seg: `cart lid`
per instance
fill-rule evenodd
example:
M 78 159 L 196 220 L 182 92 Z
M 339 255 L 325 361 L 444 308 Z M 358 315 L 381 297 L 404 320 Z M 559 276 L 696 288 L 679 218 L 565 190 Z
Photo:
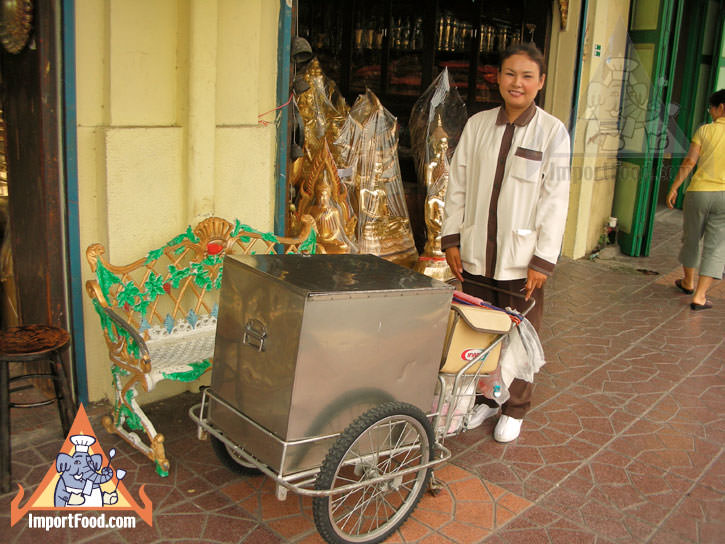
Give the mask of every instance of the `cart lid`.
M 289 286 L 303 291 L 306 295 L 387 291 L 404 291 L 433 290 L 452 293 L 453 287 L 447 284 L 370 254 L 342 254 L 300 255 L 296 254 L 270 255 L 259 255 L 227 256 L 224 261 L 233 260 L 262 274 L 283 281 Z

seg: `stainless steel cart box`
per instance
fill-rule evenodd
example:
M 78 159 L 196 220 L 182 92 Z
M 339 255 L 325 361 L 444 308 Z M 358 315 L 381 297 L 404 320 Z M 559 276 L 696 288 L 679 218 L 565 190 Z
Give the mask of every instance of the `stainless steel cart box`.
M 453 289 L 443 283 L 371 255 L 262 255 L 258 256 L 226 256 L 216 337 L 211 391 L 225 402 L 211 401 L 209 416 L 211 422 L 239 445 L 282 476 L 318 466 L 335 439 L 309 440 L 342 432 L 351 421 L 371 407 L 390 400 L 409 402 L 427 413 L 431 408 Z

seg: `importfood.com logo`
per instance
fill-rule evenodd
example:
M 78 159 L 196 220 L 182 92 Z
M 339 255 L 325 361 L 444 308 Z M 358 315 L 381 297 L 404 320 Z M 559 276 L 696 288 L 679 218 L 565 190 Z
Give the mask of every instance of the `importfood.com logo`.
M 121 512 L 135 512 L 147 525 L 152 525 L 152 504 L 141 485 L 139 496 L 144 506 L 139 506 L 122 483 L 127 471 L 112 466 L 112 460 L 116 453 L 115 449 L 110 449 L 108 457 L 98 443 L 82 403 L 72 426 L 54 462 L 36 490 L 24 506 L 20 506 L 24 493 L 22 486 L 11 502 L 11 527 L 28 514 L 28 528 L 49 531 L 59 529 L 102 528 L 132 528 L 136 526 L 137 516 L 121 514 Z

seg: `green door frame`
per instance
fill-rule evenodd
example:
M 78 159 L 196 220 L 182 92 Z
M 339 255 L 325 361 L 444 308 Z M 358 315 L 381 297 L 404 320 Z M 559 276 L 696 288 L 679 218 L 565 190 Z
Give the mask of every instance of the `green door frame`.
M 645 256 L 650 254 L 654 226 L 654 222 L 665 153 L 665 149 L 667 145 L 669 117 L 673 88 L 672 81 L 676 74 L 677 54 L 680 38 L 684 9 L 685 0 L 675 0 L 673 32 L 669 41 L 670 45 L 669 58 L 665 70 L 664 78 L 666 82 L 659 121 L 656 134 L 656 141 L 654 151 L 653 162 L 650 194 L 646 201 L 647 209 L 645 216 L 646 225 L 643 232 L 641 254 Z M 665 40 L 668 32 L 664 31 Z
M 655 27 L 637 26 L 648 18 L 643 12 L 652 13 L 651 1 L 633 0 L 630 16 L 628 54 L 629 63 L 627 79 L 624 83 L 620 134 L 627 134 L 627 123 L 640 131 L 640 137 L 631 137 L 620 150 L 613 215 L 618 216 L 623 227 L 619 234 L 619 242 L 624 253 L 633 256 L 647 255 L 649 251 L 654 212 L 659 184 L 659 176 L 662 166 L 663 128 L 669 107 L 670 87 L 667 83 L 667 76 L 673 65 L 669 55 L 676 56 L 677 39 L 670 41 L 670 31 L 674 28 L 675 34 L 680 32 L 683 0 L 659 0 Z M 649 87 L 645 104 L 637 91 L 644 83 Z M 648 74 L 646 64 L 640 63 L 648 49 L 651 54 L 651 66 Z M 639 45 L 639 56 L 636 51 Z
M 718 29 L 719 33 L 715 43 L 713 54 L 713 58 L 710 89 L 714 92 L 725 87 L 725 0 L 720 0 L 719 19 Z

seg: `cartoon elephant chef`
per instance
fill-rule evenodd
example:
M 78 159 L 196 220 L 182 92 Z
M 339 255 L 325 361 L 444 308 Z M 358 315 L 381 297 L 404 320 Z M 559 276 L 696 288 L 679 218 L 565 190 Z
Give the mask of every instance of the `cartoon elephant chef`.
M 72 456 L 64 453 L 58 453 L 56 460 L 56 470 L 60 473 L 60 477 L 56 485 L 54 497 L 54 506 L 59 507 L 73 506 L 98 507 L 114 504 L 118 501 L 118 496 L 115 490 L 111 493 L 102 492 L 100 485 L 112 479 L 114 473 L 112 468 L 108 466 L 101 468 L 102 458 L 100 454 L 89 454 L 89 447 L 97 441 L 94 437 L 80 434 L 71 436 L 70 441 L 75 445 L 75 450 Z

